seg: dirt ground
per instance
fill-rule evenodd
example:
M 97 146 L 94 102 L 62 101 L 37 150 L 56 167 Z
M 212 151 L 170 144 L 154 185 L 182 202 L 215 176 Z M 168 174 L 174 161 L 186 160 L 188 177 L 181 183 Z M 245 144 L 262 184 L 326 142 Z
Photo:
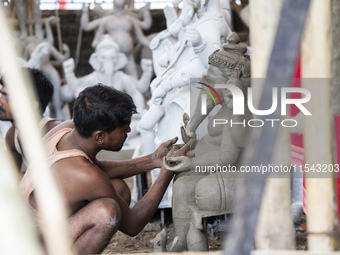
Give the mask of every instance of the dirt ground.
M 161 230 L 155 231 L 157 230 L 143 230 L 140 234 L 135 237 L 130 237 L 126 235 L 121 232 L 117 232 L 111 240 L 109 244 L 102 254 L 115 254 L 120 253 L 124 254 L 131 253 L 151 253 L 154 251 L 153 246 L 150 242 L 157 234 Z M 211 238 L 208 239 L 209 251 L 217 251 L 222 249 L 223 236 L 216 236 L 216 240 Z
M 109 244 L 102 254 L 117 254 L 140 253 L 151 253 L 154 251 L 153 246 L 150 242 L 161 230 L 160 212 L 158 211 L 152 221 L 145 227 L 143 231 L 135 237 L 130 237 L 120 232 L 118 232 L 114 235 Z M 209 251 L 215 251 L 222 250 L 225 237 L 223 231 L 219 230 L 216 230 L 213 235 L 208 235 L 208 241 Z M 296 227 L 296 250 L 307 250 L 307 235 L 306 230 L 300 227 Z M 105 159 L 127 159 L 132 157 L 132 151 L 123 151 L 118 153 L 106 152 L 101 152 L 100 158 Z M 165 211 L 165 216 L 164 223 L 167 228 L 167 232 L 170 232 L 172 228 L 172 220 L 171 209 L 167 208 Z M 133 190 L 133 182 L 132 178 L 125 179 L 125 180 L 129 187 Z M 220 229 L 225 229 L 226 225 L 220 227 Z M 150 182 L 150 176 L 148 176 L 148 185 Z M 301 218 L 301 224 L 306 222 Z M 209 219 L 213 221 L 217 219 Z
M 135 237 L 130 237 L 120 232 L 119 232 L 113 237 L 108 246 L 103 252 L 102 254 L 115 254 L 119 253 L 123 254 L 132 253 L 153 253 L 153 245 L 149 242 L 161 231 L 160 222 L 156 220 L 156 222 L 147 225 L 141 233 Z M 218 251 L 223 249 L 223 245 L 225 238 L 224 231 L 218 231 L 212 236 L 208 235 L 208 241 L 209 251 Z M 296 228 L 296 250 L 307 250 L 307 231 L 301 228 Z M 167 232 L 171 231 L 172 228 L 170 223 L 170 227 L 167 227 Z

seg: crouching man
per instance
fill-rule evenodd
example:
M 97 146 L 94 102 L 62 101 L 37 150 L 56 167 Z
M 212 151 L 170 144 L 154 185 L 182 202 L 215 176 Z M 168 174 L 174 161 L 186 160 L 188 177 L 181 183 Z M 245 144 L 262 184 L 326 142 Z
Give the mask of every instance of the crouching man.
M 129 208 L 130 198 L 130 192 L 128 187 L 122 179 L 162 166 L 163 152 L 175 143 L 176 139 L 164 143 L 152 154 L 139 158 L 123 161 L 105 161 L 96 159 L 97 153 L 102 150 L 119 151 L 122 147 L 130 130 L 130 123 L 132 115 L 136 112 L 136 107 L 129 95 L 104 85 L 100 84 L 87 88 L 80 93 L 74 105 L 73 120 L 61 123 L 46 135 L 46 148 L 50 162 L 60 182 L 69 211 L 69 227 L 75 252 L 85 254 L 101 253 L 117 230 L 131 236 L 138 234 L 150 220 L 156 211 L 164 193 L 174 174 L 162 168 L 158 177 L 146 195 L 136 203 L 132 209 Z M 39 228 L 39 213 L 34 195 L 35 188 L 31 175 L 31 169 L 29 168 L 21 181 L 20 186 Z M 167 156 L 184 156 L 189 148 L 186 144 L 181 150 L 176 151 L 170 150 Z

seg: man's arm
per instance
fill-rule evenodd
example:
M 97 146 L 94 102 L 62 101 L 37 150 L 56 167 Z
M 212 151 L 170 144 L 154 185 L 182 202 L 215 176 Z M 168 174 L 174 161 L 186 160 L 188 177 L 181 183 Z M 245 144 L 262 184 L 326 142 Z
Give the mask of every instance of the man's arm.
M 120 207 L 122 216 L 121 223 L 119 230 L 128 235 L 131 236 L 137 235 L 152 218 L 169 184 L 173 177 L 174 173 L 166 170 L 162 168 L 156 180 L 146 195 L 142 199 L 137 202 L 133 208 L 129 208 L 125 200 L 118 195 L 108 178 L 101 171 L 95 170 L 93 164 L 92 169 L 93 174 L 86 176 L 81 183 L 81 187 L 78 191 L 83 196 L 82 200 L 92 201 L 96 199 L 105 197 L 112 198 L 117 201 Z M 187 145 L 177 152 L 171 151 L 168 156 L 180 156 L 185 154 L 189 147 Z
M 161 144 L 156 150 L 156 151 L 151 154 L 141 157 L 129 160 L 115 161 L 97 161 L 96 163 L 107 175 L 110 179 L 115 178 L 120 178 L 122 179 L 146 172 L 147 171 L 155 168 L 159 168 L 162 166 L 163 156 L 167 154 L 167 152 L 171 149 L 172 145 L 177 142 L 177 137 Z

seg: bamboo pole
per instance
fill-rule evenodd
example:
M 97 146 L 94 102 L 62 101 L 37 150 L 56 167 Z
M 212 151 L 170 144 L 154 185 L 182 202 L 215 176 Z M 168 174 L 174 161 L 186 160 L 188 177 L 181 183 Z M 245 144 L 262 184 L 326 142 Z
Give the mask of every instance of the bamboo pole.
M 28 211 L 20 194 L 17 187 L 18 179 L 18 172 L 15 166 L 9 157 L 3 146 L 0 144 L 0 207 L 1 208 L 0 213 L 0 254 L 15 254 L 38 255 L 42 255 L 43 251 L 38 239 Z M 19 241 L 21 245 L 17 245 Z
M 265 78 L 269 61 L 271 54 L 274 42 L 274 40 L 278 24 L 283 1 L 283 0 L 270 1 L 262 0 L 250 0 L 249 4 L 250 6 L 250 21 L 251 25 L 250 32 L 250 39 L 252 48 L 251 59 L 252 78 Z M 254 98 L 260 99 L 262 89 L 258 89 L 256 88 L 254 92 Z
M 57 29 L 57 33 L 58 41 L 59 52 L 63 54 L 62 39 L 61 28 L 60 23 L 59 12 L 57 8 L 55 11 L 55 12 L 57 20 L 56 25 Z
M 33 25 L 35 23 L 29 22 L 29 24 L 26 22 L 28 21 L 32 21 L 34 17 L 33 16 L 33 1 L 28 0 L 27 2 L 26 0 L 26 4 L 27 20 L 25 22 L 26 26 L 28 25 L 28 32 L 29 36 L 34 36 L 34 33 L 33 30 L 34 32 Z
M 66 216 L 66 211 L 55 180 L 52 173 L 49 168 L 44 147 L 42 143 L 38 125 L 38 116 L 33 107 L 34 97 L 29 79 L 25 79 L 21 73 L 18 65 L 16 55 L 8 28 L 5 16 L 1 4 L 0 7 L 0 33 L 2 36 L 2 43 L 0 49 L 0 66 L 10 66 L 4 77 L 8 86 L 8 91 L 10 98 L 11 108 L 13 112 L 17 127 L 21 135 L 21 139 L 25 153 L 31 163 L 33 179 L 37 186 L 35 193 L 38 206 L 43 222 L 43 230 L 49 254 L 71 254 L 71 246 L 67 231 Z
M 332 59 L 331 65 L 332 71 L 331 99 L 332 101 L 332 110 L 335 118 L 340 112 L 340 99 L 339 101 L 340 95 L 340 29 L 339 31 L 340 23 L 340 1 L 336 0 L 332 0 L 332 22 L 331 20 L 332 26 L 332 55 L 331 53 Z M 336 154 L 335 152 L 334 159 L 336 159 Z M 337 146 L 334 142 L 334 148 Z M 336 148 L 333 150 L 336 152 Z
M 310 91 L 312 98 L 305 106 L 312 114 L 312 116 L 305 116 L 304 121 L 305 125 L 304 132 L 305 163 L 311 167 L 320 164 L 332 165 L 332 147 L 331 142 L 333 138 L 332 127 L 332 120 L 330 102 L 330 79 L 331 75 L 330 38 L 330 9 L 331 0 L 312 0 L 310 11 L 307 21 L 306 28 L 302 44 L 302 78 L 325 78 L 320 80 L 312 79 L 302 79 L 302 86 Z M 308 246 L 311 251 L 329 251 L 333 250 L 335 245 L 333 233 L 335 216 L 333 199 L 334 193 L 334 184 L 331 178 L 332 174 L 327 175 L 330 178 L 308 178 L 311 172 L 307 172 L 306 177 L 307 201 L 307 212 Z
M 257 228 L 255 238 L 256 249 L 274 249 L 295 249 L 294 233 L 290 210 L 290 178 L 268 178 L 260 210 Z M 250 0 L 251 23 L 250 34 L 251 35 L 252 53 L 251 59 L 252 63 L 252 85 L 254 93 L 254 99 L 257 105 L 259 105 L 259 101 L 262 93 L 263 79 L 266 75 L 270 56 L 272 51 L 274 41 L 279 20 L 283 1 Z M 287 165 L 290 163 L 289 152 L 289 135 L 286 128 L 281 128 L 279 132 L 280 136 L 276 143 L 274 150 L 276 151 L 272 164 L 275 165 Z

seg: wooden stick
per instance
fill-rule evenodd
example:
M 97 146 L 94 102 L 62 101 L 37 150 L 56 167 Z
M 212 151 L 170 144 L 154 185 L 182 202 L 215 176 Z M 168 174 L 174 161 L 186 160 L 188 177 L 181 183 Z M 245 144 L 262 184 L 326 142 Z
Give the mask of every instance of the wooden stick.
M 331 0 L 312 0 L 311 7 L 302 44 L 302 78 L 326 78 L 324 79 L 302 79 L 302 86 L 310 91 L 312 99 L 304 106 L 310 111 L 313 116 L 305 116 L 304 121 L 304 136 L 305 162 L 310 167 L 315 167 L 319 164 L 333 165 L 331 140 L 335 138 L 332 129 L 332 122 L 330 102 L 330 79 L 331 75 L 330 42 L 330 9 Z M 327 176 L 331 178 L 308 178 L 312 172 L 310 170 L 306 175 L 307 201 L 307 212 L 308 218 L 307 223 L 308 235 L 308 246 L 311 251 L 330 251 L 334 249 L 335 239 L 333 235 L 326 235 L 334 230 L 334 223 L 335 217 L 333 206 L 334 186 L 331 174 Z
M 251 16 L 251 22 L 252 26 L 250 30 L 250 38 L 252 46 L 252 53 L 251 57 L 252 65 L 252 78 L 265 78 L 269 61 L 270 56 L 273 47 L 275 35 L 279 20 L 280 11 L 282 7 L 283 0 L 278 1 L 250 0 Z M 254 89 L 256 92 L 255 96 L 259 99 L 263 90 L 257 91 L 259 89 Z
M 56 25 L 57 29 L 58 43 L 58 45 L 60 53 L 64 54 L 63 53 L 62 40 L 61 28 L 60 23 L 59 13 L 58 9 L 55 10 L 57 21 Z
M 268 68 L 261 98 L 259 105 L 260 109 L 268 109 L 268 102 L 272 102 L 272 87 L 276 86 L 279 90 L 283 87 L 289 86 L 295 67 L 301 41 L 301 36 L 304 26 L 308 8 L 309 8 L 309 0 L 302 0 L 298 1 L 292 0 L 285 0 L 283 4 L 280 18 L 271 56 L 269 61 Z M 249 175 L 249 178 L 244 178 L 243 183 L 244 186 L 238 186 L 236 196 L 235 215 L 230 224 L 230 230 L 234 235 L 228 236 L 225 245 L 225 254 L 231 255 L 236 254 L 248 255 L 252 249 L 255 228 L 264 188 L 268 174 L 263 173 L 260 178 L 250 178 L 255 176 Z M 240 166 L 251 166 L 270 165 L 275 154 L 273 149 L 274 145 L 277 140 L 279 126 L 271 126 L 265 125 L 259 129 L 251 128 L 247 144 L 240 161 Z M 281 117 L 280 112 L 277 108 L 269 117 L 276 119 Z M 287 80 L 283 82 L 278 82 L 268 79 L 268 77 L 273 78 L 285 77 Z M 255 116 L 258 118 L 266 118 L 263 116 Z
M 37 236 L 28 211 L 20 194 L 17 188 L 17 184 L 19 179 L 18 171 L 4 147 L 0 145 L 0 169 L 1 167 L 0 176 L 0 223 L 1 226 L 0 231 L 0 254 L 12 254 L 43 255 L 43 251 Z M 21 245 L 17 245 L 19 241 Z
M 270 249 L 274 250 L 281 249 L 295 249 L 294 231 L 292 222 L 290 206 L 291 203 L 290 178 L 278 178 L 280 179 L 268 178 L 259 214 L 258 224 L 256 230 L 255 239 L 256 249 Z M 250 30 L 252 46 L 252 77 L 257 78 L 264 78 L 266 73 L 270 55 L 273 45 L 280 16 L 283 0 L 272 1 L 260 0 L 250 1 L 251 14 L 251 26 Z M 290 161 L 289 156 L 289 135 L 286 128 L 281 128 L 279 132 L 281 137 L 276 144 L 275 148 L 276 152 L 276 162 L 272 162 L 273 165 L 289 165 Z M 263 85 L 260 81 L 264 79 L 254 79 L 260 82 L 253 82 L 252 85 L 255 97 L 255 102 L 259 103 Z
M 38 115 L 33 108 L 34 99 L 33 88 L 29 80 L 26 75 L 25 79 L 20 71 L 10 32 L 8 28 L 5 16 L 1 4 L 0 7 L 0 32 L 3 36 L 0 51 L 0 66 L 8 65 L 10 67 L 4 76 L 7 85 L 8 93 L 11 98 L 10 102 L 14 117 L 16 122 L 16 126 L 19 130 L 25 154 L 31 163 L 33 180 L 37 187 L 35 191 L 35 195 L 43 224 L 43 231 L 49 254 L 71 254 L 71 243 L 68 236 L 66 220 L 67 216 L 63 200 L 60 194 L 57 183 L 48 164 L 45 150 L 42 141 L 38 126 Z

